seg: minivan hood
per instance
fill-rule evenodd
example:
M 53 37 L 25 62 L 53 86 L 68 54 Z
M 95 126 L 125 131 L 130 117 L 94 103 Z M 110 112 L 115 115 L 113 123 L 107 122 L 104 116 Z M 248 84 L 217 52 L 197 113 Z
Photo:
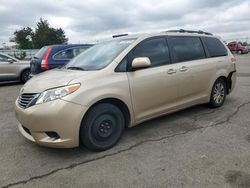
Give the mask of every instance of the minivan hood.
M 52 69 L 54 70 L 47 71 L 42 73 L 35 76 L 26 83 L 21 90 L 22 93 L 40 93 L 46 90 L 53 88 L 64 86 L 69 84 L 70 82 L 71 81 L 78 78 L 88 76 L 86 75 L 91 74 L 91 71 L 81 71 L 62 69 Z

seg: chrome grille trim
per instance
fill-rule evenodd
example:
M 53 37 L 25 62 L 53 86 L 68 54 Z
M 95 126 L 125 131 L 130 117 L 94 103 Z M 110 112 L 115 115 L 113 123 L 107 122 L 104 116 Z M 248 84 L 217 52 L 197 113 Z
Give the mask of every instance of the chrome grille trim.
M 36 100 L 38 98 L 39 94 L 35 93 L 25 93 L 21 94 L 18 98 L 18 103 L 20 107 L 25 108 L 29 107 L 33 102 L 34 104 L 34 100 Z

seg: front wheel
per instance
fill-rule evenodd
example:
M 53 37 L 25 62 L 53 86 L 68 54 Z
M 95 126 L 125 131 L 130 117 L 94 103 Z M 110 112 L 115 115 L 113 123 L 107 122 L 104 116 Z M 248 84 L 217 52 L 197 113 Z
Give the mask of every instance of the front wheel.
M 242 54 L 242 51 L 240 50 L 236 53 L 241 54 Z
M 120 109 L 117 107 L 111 104 L 105 103 L 100 104 L 96 105 L 90 109 L 83 121 L 81 126 L 80 135 L 80 139 L 81 141 L 88 149 L 96 151 L 101 151 L 106 150 L 112 147 L 117 143 L 121 136 L 125 126 L 125 121 L 124 116 Z
M 210 101 L 209 103 L 210 107 L 215 108 L 222 106 L 226 98 L 226 94 L 227 88 L 226 84 L 224 80 L 219 78 L 220 79 L 217 79 L 213 86 L 211 94 Z

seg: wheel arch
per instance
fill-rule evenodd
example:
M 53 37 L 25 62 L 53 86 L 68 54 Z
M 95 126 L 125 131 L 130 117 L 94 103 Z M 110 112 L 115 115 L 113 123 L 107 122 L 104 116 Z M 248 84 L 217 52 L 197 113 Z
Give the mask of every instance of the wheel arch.
M 130 111 L 127 105 L 121 100 L 117 98 L 104 98 L 97 101 L 90 106 L 84 115 L 81 121 L 80 127 L 79 130 L 79 145 L 82 145 L 81 136 L 81 130 L 86 117 L 90 110 L 91 109 L 95 106 L 99 104 L 106 103 L 112 104 L 118 107 L 122 112 L 124 116 L 125 120 L 125 126 L 126 128 L 130 126 L 131 122 L 131 116 Z
M 127 106 L 125 102 L 120 99 L 112 97 L 108 97 L 110 98 L 106 98 L 100 99 L 92 104 L 90 106 L 86 112 L 82 120 L 83 122 L 84 120 L 84 119 L 88 113 L 90 109 L 99 104 L 106 103 L 112 104 L 119 108 L 123 114 L 125 119 L 125 126 L 128 127 L 130 126 L 131 122 L 132 115 L 130 110 L 128 106 Z

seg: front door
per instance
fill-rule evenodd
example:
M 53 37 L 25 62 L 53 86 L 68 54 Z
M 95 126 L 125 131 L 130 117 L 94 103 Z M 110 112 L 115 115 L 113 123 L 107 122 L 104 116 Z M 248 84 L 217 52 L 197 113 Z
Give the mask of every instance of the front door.
M 170 60 L 169 51 L 165 37 L 146 39 L 138 45 L 130 52 L 128 56 L 129 62 L 131 65 L 132 60 L 137 57 L 148 57 L 151 62 L 151 66 L 148 68 L 132 71 L 127 73 L 129 81 L 134 112 L 135 116 L 135 120 L 137 123 L 150 118 L 166 113 L 168 109 L 173 107 L 178 98 L 178 83 L 177 72 L 174 65 L 170 64 Z

